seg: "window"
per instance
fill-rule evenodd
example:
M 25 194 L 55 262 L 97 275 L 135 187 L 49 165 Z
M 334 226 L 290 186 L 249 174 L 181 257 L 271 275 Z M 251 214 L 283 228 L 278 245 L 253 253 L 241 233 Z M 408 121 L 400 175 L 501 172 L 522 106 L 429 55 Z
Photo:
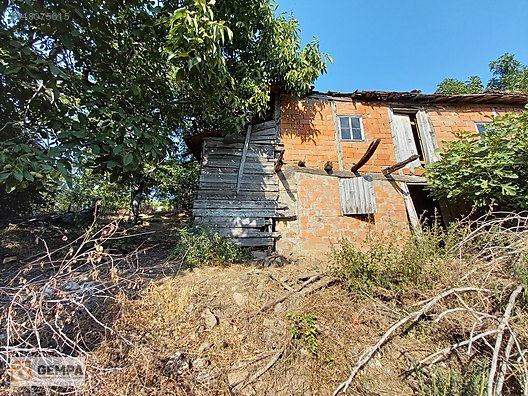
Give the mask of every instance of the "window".
M 341 210 L 343 215 L 357 215 L 374 214 L 376 211 L 376 207 L 373 186 L 373 181 L 371 176 L 363 176 L 365 177 L 345 178 L 339 179 L 340 198 L 341 204 Z
M 341 140 L 346 140 L 359 141 L 364 140 L 364 135 L 362 125 L 362 121 L 361 116 L 339 116 L 339 123 Z
M 486 126 L 490 123 L 488 122 L 475 122 L 475 125 L 477 130 L 479 134 L 483 134 L 486 132 L 491 132 L 491 130 Z

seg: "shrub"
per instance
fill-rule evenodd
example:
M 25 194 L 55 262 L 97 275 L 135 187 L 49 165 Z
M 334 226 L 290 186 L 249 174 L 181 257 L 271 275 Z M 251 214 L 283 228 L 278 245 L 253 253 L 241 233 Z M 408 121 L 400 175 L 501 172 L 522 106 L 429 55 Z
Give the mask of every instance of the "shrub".
M 424 372 L 418 371 L 418 380 L 420 391 L 420 395 L 425 396 L 480 396 L 486 394 L 488 361 L 483 360 L 469 363 L 461 370 L 457 368 L 435 368 L 427 377 Z
M 250 258 L 251 254 L 249 249 L 240 247 L 228 238 L 223 237 L 216 232 L 212 232 L 203 228 L 194 226 L 189 228 L 183 228 L 179 230 L 179 239 L 177 244 L 172 253 L 172 257 L 183 261 L 185 265 L 192 267 L 204 265 L 231 264 L 243 262 Z
M 434 283 L 441 270 L 441 262 L 455 253 L 454 248 L 460 240 L 460 235 L 466 230 L 458 224 L 453 225 L 447 230 L 442 229 L 438 224 L 434 224 L 429 228 L 425 226 L 421 232 L 415 232 L 410 234 L 402 240 L 399 235 L 393 234 L 388 237 L 373 237 L 366 240 L 367 250 L 362 250 L 356 247 L 348 240 L 342 240 L 337 248 L 333 249 L 332 256 L 335 272 L 350 291 L 361 293 L 381 292 L 382 288 L 393 291 L 411 290 L 415 289 L 420 290 L 426 289 Z

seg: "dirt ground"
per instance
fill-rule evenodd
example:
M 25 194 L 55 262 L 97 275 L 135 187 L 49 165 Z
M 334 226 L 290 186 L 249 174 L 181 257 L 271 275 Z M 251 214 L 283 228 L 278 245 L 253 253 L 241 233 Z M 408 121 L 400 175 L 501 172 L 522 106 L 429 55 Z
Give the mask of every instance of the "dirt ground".
M 388 327 L 402 316 L 394 301 L 354 297 L 335 280 L 330 261 L 311 258 L 275 257 L 271 260 L 252 260 L 242 265 L 186 269 L 169 258 L 177 237 L 177 229 L 190 219 L 186 213 L 160 216 L 145 216 L 142 224 L 126 230 L 127 238 L 114 241 L 107 248 L 117 255 L 135 255 L 137 262 L 135 278 L 141 281 L 134 292 L 114 293 L 113 299 L 97 300 L 99 316 L 108 327 L 104 329 L 92 323 L 89 328 L 98 333 L 86 354 L 88 373 L 84 388 L 76 390 L 77 394 L 112 395 L 331 395 L 337 386 L 348 377 L 350 370 L 365 349 L 375 343 Z M 373 359 L 352 386 L 348 395 L 397 395 L 420 394 L 416 376 L 403 377 L 403 373 L 426 351 L 433 349 L 427 336 L 434 328 L 427 333 L 415 330 L 405 333 Z M 81 230 L 45 226 L 19 227 L 11 225 L 0 231 L 0 264 L 2 286 L 18 270 L 40 253 L 58 248 L 76 238 Z M 7 382 L 3 382 L 3 393 L 8 394 L 30 394 L 25 390 L 9 390 Z

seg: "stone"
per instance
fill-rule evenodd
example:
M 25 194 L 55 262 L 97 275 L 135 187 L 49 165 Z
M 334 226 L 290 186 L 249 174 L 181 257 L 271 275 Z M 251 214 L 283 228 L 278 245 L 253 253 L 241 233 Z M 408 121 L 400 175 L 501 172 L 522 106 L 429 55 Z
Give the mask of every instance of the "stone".
M 4 257 L 2 261 L 2 264 L 7 264 L 15 262 L 18 262 L 19 260 L 18 256 L 10 256 L 8 257 Z
M 241 307 L 247 305 L 248 301 L 248 297 L 245 295 L 241 293 L 236 292 L 234 293 L 233 294 L 233 298 L 236 304 Z
M 200 352 L 204 352 L 210 348 L 211 346 L 211 344 L 207 342 L 204 342 L 199 346 L 198 351 Z
M 230 387 L 233 387 L 245 381 L 249 376 L 249 372 L 247 371 L 234 371 L 236 372 L 231 372 L 227 374 L 228 379 L 228 383 Z
M 219 323 L 218 319 L 214 313 L 209 309 L 205 309 L 202 314 L 202 318 L 204 319 L 204 325 L 205 329 L 210 330 L 215 327 Z
M 315 276 L 321 275 L 319 272 L 315 271 L 308 271 L 310 272 L 306 272 L 299 275 L 297 277 L 299 281 L 304 281 L 309 279 Z
M 239 276 L 240 280 L 245 281 L 247 281 L 249 279 L 249 275 L 246 273 Z
M 165 366 L 166 370 L 173 372 L 181 376 L 183 373 L 191 368 L 191 362 L 186 358 L 184 354 L 178 351 L 171 356 L 168 360 Z

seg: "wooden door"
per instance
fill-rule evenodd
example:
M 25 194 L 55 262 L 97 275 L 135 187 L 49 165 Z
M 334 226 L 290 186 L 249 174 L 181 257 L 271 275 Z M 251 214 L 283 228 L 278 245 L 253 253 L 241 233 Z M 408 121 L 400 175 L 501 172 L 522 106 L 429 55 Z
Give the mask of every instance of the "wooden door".
M 396 154 L 397 161 L 399 162 L 405 160 L 414 154 L 418 154 L 418 152 L 414 138 L 409 115 L 405 114 L 393 113 L 391 118 L 391 127 Z M 421 165 L 419 159 L 418 159 L 406 165 L 406 168 L 413 169 Z

